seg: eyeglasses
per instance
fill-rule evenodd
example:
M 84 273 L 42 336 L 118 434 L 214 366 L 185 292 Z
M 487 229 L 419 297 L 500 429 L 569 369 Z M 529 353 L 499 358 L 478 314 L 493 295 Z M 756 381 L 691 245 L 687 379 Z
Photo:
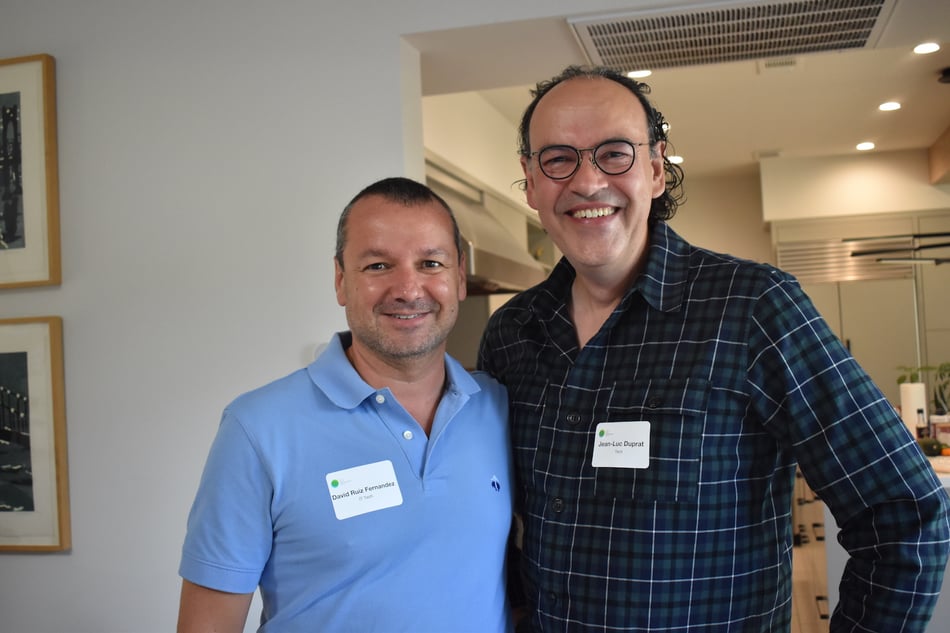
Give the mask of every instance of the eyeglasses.
M 608 140 L 592 148 L 579 149 L 569 145 L 550 145 L 528 155 L 532 157 L 537 155 L 539 167 L 544 175 L 553 180 L 567 179 L 575 174 L 579 167 L 583 151 L 591 152 L 591 162 L 606 175 L 619 175 L 629 171 L 635 162 L 636 154 L 636 147 L 649 144 L 644 142 L 636 143 L 623 140 Z

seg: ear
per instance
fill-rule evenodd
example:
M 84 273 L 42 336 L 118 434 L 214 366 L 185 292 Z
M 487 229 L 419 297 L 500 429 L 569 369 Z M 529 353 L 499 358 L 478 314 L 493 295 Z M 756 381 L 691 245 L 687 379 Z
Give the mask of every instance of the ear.
M 651 183 L 652 181 L 652 198 L 657 198 L 665 191 L 666 185 L 666 176 L 664 166 L 664 160 L 666 145 L 666 141 L 658 141 L 656 145 L 656 156 L 650 159 L 652 174 Z
M 520 161 L 525 178 L 526 183 L 525 190 L 526 200 L 529 206 L 537 211 L 537 207 L 533 201 L 534 195 L 535 180 L 530 157 L 526 157 L 522 155 Z
M 463 252 L 459 261 L 458 274 L 458 300 L 463 301 L 467 296 L 467 260 L 464 252 Z
M 334 264 L 335 276 L 334 283 L 338 305 L 345 306 L 346 304 L 345 282 L 343 270 L 338 260 L 334 256 L 333 260 Z

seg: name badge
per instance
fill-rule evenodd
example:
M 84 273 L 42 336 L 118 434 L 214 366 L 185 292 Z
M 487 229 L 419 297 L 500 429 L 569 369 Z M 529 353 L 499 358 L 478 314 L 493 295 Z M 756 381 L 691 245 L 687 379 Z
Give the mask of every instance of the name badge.
M 592 465 L 596 468 L 633 468 L 642 469 L 649 468 L 650 424 L 647 420 L 622 422 L 601 423 L 596 426 Z
M 326 481 L 336 518 L 341 520 L 391 507 L 401 505 L 403 500 L 391 461 L 385 460 L 326 474 Z

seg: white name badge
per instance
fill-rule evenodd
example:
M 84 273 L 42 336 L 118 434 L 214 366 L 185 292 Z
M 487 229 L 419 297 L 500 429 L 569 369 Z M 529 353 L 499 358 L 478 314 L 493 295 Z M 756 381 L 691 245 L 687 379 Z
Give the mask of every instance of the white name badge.
M 592 466 L 596 468 L 608 467 L 613 468 L 634 468 L 643 469 L 649 467 L 650 425 L 649 421 L 631 421 L 625 422 L 599 423 L 595 430 L 594 446 L 592 460 Z
M 341 520 L 402 504 L 403 500 L 391 461 L 385 460 L 326 474 L 326 482 L 336 517 Z

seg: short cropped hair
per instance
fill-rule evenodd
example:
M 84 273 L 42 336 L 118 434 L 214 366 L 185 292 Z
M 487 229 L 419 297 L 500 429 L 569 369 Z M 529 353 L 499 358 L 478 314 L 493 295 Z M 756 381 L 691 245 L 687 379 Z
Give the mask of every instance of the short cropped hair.
M 358 193 L 346 206 L 340 216 L 337 227 L 335 257 L 341 269 L 343 268 L 343 251 L 346 245 L 348 220 L 352 208 L 359 200 L 372 195 L 380 196 L 391 202 L 399 203 L 406 207 L 419 206 L 436 201 L 445 211 L 451 220 L 454 241 L 460 263 L 462 256 L 462 243 L 460 231 L 454 214 L 444 199 L 427 186 L 414 180 L 403 177 L 390 177 L 378 181 L 368 186 Z

